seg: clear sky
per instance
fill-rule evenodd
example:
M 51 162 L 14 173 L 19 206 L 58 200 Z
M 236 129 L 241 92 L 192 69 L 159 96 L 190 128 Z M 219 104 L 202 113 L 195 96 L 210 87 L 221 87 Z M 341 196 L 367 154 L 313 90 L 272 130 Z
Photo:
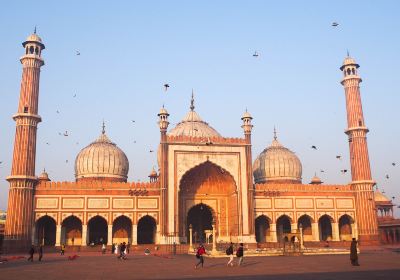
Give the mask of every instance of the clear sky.
M 36 171 L 38 175 L 45 167 L 53 181 L 74 181 L 74 160 L 80 150 L 99 136 L 104 118 L 108 135 L 127 155 L 130 162 L 129 181 L 145 180 L 156 162 L 156 153 L 149 153 L 149 149 L 156 149 L 159 142 L 157 114 L 162 104 L 169 110 L 171 127 L 181 120 L 189 109 L 191 89 L 195 89 L 195 110 L 221 134 L 228 137 L 243 137 L 240 117 L 246 108 L 254 116 L 253 145 L 253 159 L 272 142 L 274 124 L 277 128 L 279 141 L 298 155 L 303 164 L 303 182 L 308 183 L 315 172 L 327 184 L 342 184 L 350 182 L 350 174 L 341 174 L 340 169 L 349 168 L 349 155 L 347 137 L 344 133 L 346 122 L 344 91 L 340 83 L 343 74 L 339 70 L 347 49 L 361 66 L 359 72 L 363 79 L 361 86 L 364 115 L 369 130 L 368 141 L 373 177 L 389 197 L 395 196 L 395 202 L 400 203 L 399 185 L 400 181 L 399 114 L 400 16 L 400 1 L 233 1 L 7 1 L 1 4 L 0 15 L 1 60 L 0 67 L 0 129 L 0 210 L 7 207 L 8 185 L 4 178 L 10 174 L 15 125 L 11 117 L 17 110 L 21 76 L 21 66 L 18 60 L 23 53 L 22 42 L 33 30 L 35 25 L 46 47 L 42 54 L 46 64 L 41 71 L 39 113 L 43 119 L 38 131 Z M 169 83 L 170 87 L 166 94 L 163 83 Z M 58 134 L 65 131 L 69 132 L 68 138 Z M 256 50 L 261 55 L 257 58 L 251 56 Z M 330 26 L 334 21 L 340 24 L 336 27 Z M 342 155 L 342 160 L 336 159 L 336 155 Z M 319 150 L 310 149 L 314 144 Z

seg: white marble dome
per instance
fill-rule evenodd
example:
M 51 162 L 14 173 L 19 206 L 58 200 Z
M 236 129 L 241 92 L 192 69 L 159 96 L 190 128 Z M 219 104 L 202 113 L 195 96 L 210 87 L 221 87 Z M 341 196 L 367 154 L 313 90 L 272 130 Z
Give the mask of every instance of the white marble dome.
M 272 144 L 263 151 L 256 159 L 253 165 L 253 172 L 255 183 L 301 183 L 302 173 L 302 166 L 300 160 L 292 151 L 281 145 L 275 136 Z
M 168 135 L 173 136 L 184 136 L 205 137 L 222 137 L 218 132 L 207 123 L 202 120 L 198 113 L 194 111 L 194 100 L 192 95 L 190 110 L 182 121 L 180 122 L 173 128 L 169 131 Z
M 106 135 L 104 129 L 99 138 L 89 145 L 81 150 L 77 156 L 75 162 L 75 174 L 76 180 L 87 179 L 108 179 L 114 181 L 119 181 L 126 182 L 129 169 L 129 162 L 125 153 L 112 142 L 110 140 Z

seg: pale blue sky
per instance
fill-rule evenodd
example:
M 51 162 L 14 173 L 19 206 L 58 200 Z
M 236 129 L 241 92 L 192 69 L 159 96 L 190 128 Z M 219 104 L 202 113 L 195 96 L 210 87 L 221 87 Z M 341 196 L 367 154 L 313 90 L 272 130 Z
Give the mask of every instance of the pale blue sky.
M 164 102 L 169 112 L 172 126 L 181 120 L 189 109 L 190 93 L 194 87 L 196 98 L 196 110 L 200 116 L 224 136 L 239 137 L 243 135 L 240 118 L 246 107 L 254 117 L 253 144 L 253 159 L 271 142 L 273 127 L 277 127 L 279 140 L 287 147 L 296 152 L 303 164 L 303 182 L 308 182 L 316 171 L 326 184 L 349 183 L 351 174 L 341 175 L 340 170 L 348 167 L 348 144 L 344 131 L 346 124 L 344 91 L 340 83 L 342 75 L 339 69 L 347 49 L 361 66 L 359 72 L 364 81 L 361 86 L 365 119 L 370 131 L 368 138 L 373 177 L 389 197 L 396 196 L 395 202 L 399 203 L 400 161 L 399 134 L 399 104 L 398 83 L 400 59 L 399 17 L 400 5 L 397 1 L 132 1 L 8 1 L 2 4 L 0 11 L 0 48 L 2 60 L 0 64 L 0 126 L 2 133 L 0 140 L 0 209 L 6 209 L 8 185 L 4 178 L 10 174 L 15 126 L 11 116 L 16 112 L 20 86 L 21 66 L 18 60 L 23 53 L 21 43 L 32 32 L 35 25 L 46 46 L 43 56 L 46 63 L 41 74 L 39 113 L 44 121 L 39 124 L 37 148 L 37 174 L 45 167 L 53 181 L 74 180 L 73 162 L 78 152 L 98 136 L 104 118 L 108 136 L 124 150 L 130 161 L 129 181 L 145 180 L 156 160 L 156 154 L 147 152 L 158 147 L 159 137 L 156 115 Z M 166 81 L 171 86 L 166 94 L 162 86 Z M 71 134 L 67 138 L 57 134 L 66 130 Z M 251 56 L 256 49 L 260 54 L 259 59 Z M 330 25 L 334 20 L 340 25 L 335 28 Z M 335 159 L 338 154 L 344 156 L 342 161 Z M 317 145 L 318 151 L 311 150 L 311 145 Z M 75 55 L 76 50 L 80 50 L 80 57 Z

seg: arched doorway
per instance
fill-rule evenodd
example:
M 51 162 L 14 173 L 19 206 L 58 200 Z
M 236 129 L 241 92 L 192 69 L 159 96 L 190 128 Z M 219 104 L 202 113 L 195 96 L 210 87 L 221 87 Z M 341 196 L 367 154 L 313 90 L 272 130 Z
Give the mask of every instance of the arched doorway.
M 107 244 L 108 236 L 108 227 L 106 219 L 100 216 L 95 216 L 89 220 L 88 226 L 89 238 L 89 244 L 99 245 L 102 244 Z
M 300 230 L 300 224 L 302 228 L 303 240 L 306 241 L 311 241 L 313 240 L 312 231 L 312 221 L 311 217 L 307 215 L 302 215 L 298 220 L 298 227 Z
M 256 239 L 257 243 L 263 243 L 267 242 L 270 235 L 270 222 L 268 218 L 264 215 L 260 215 L 262 216 L 257 217 L 255 221 L 255 231 Z
M 213 217 L 212 210 L 207 204 L 200 203 L 189 210 L 187 217 L 187 222 L 188 226 L 187 231 L 187 236 L 189 236 L 189 225 L 192 225 L 192 239 L 194 243 L 205 243 L 210 240 L 208 238 L 212 232 L 212 225 Z
M 75 216 L 69 216 L 69 217 L 65 219 L 62 223 L 62 237 L 61 239 L 63 244 L 70 245 L 82 245 L 82 223 L 80 219 L 79 219 Z
M 38 244 L 48 246 L 54 246 L 56 241 L 56 223 L 54 219 L 47 215 L 42 217 L 36 222 L 36 228 L 37 238 Z
M 114 220 L 113 225 L 113 236 L 112 243 L 118 243 L 118 244 L 123 242 L 127 243 L 131 243 L 132 229 L 132 223 L 130 219 L 125 216 L 121 216 Z
M 339 222 L 339 232 L 340 240 L 345 241 L 351 241 L 352 237 L 352 227 L 353 221 L 351 217 L 347 215 L 344 215 L 340 217 Z
M 148 215 L 146 215 L 139 220 L 137 228 L 137 243 L 140 244 L 154 244 L 155 242 L 156 228 L 156 222 L 154 218 Z
M 320 241 L 331 241 L 332 239 L 332 223 L 331 219 L 328 215 L 324 215 L 320 217 L 319 221 L 319 225 Z
M 230 241 L 235 239 L 239 234 L 240 222 L 238 208 L 238 195 L 236 189 L 236 184 L 234 178 L 228 171 L 208 160 L 201 164 L 187 171 L 181 178 L 179 188 L 179 223 L 177 223 L 176 231 L 179 231 L 179 236 L 184 240 L 189 241 L 188 234 L 188 229 L 191 221 L 188 221 L 189 211 L 197 205 L 201 204 L 210 206 L 213 210 L 212 214 L 215 222 L 217 236 L 218 240 Z M 200 235 L 197 239 L 200 240 Z
M 283 235 L 286 233 L 291 233 L 291 221 L 289 217 L 285 215 L 279 217 L 276 223 L 277 237 L 278 242 L 283 242 Z

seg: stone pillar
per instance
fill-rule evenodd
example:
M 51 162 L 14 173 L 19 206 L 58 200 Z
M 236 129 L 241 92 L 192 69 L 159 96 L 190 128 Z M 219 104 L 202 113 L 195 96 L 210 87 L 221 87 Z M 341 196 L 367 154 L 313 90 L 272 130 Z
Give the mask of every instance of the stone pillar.
M 137 224 L 132 224 L 132 243 L 133 245 L 137 245 Z
M 320 240 L 319 235 L 319 227 L 318 223 L 312 223 L 312 231 L 313 241 L 318 241 Z
M 82 225 L 82 235 L 81 246 L 87 246 L 87 225 Z
M 297 229 L 297 223 L 292 223 L 291 226 L 291 232 L 293 233 L 297 232 L 298 227 Z
M 57 225 L 56 228 L 56 241 L 55 246 L 60 246 L 61 234 L 62 229 L 61 225 Z
M 189 247 L 188 251 L 191 252 L 193 251 L 192 237 L 192 233 L 193 229 L 191 223 L 189 226 Z
M 338 223 L 333 223 L 331 224 L 332 226 L 332 241 L 340 241 L 339 231 L 339 227 Z
M 112 223 L 111 225 L 108 225 L 108 230 L 107 241 L 107 245 L 112 245 L 113 237 L 112 235 L 113 231 L 112 229 L 113 227 Z
M 38 246 L 39 245 L 38 238 L 35 225 L 32 228 L 32 244 L 36 246 Z
M 212 233 L 213 237 L 212 248 L 212 254 L 215 254 L 213 255 L 217 254 L 216 243 L 216 228 L 215 230 L 216 226 L 215 221 L 213 221 L 212 226 Z
M 271 242 L 277 242 L 277 238 L 276 223 L 271 223 L 270 226 L 270 233 L 271 239 L 270 237 Z

